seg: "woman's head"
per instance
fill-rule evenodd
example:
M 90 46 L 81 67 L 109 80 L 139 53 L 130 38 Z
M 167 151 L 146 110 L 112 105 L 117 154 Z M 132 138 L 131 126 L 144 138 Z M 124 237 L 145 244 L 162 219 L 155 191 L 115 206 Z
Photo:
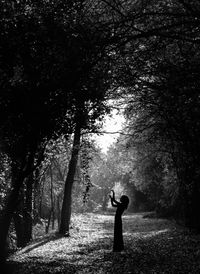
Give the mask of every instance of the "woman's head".
M 120 199 L 120 201 L 124 206 L 126 209 L 128 208 L 129 200 L 128 196 L 124 195 L 122 195 Z

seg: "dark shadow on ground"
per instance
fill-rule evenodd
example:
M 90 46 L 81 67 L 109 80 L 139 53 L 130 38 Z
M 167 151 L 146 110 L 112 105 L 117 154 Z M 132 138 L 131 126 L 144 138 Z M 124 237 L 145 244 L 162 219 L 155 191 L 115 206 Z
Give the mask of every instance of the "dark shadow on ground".
M 69 263 L 64 260 L 60 259 L 55 261 L 47 262 L 37 260 L 36 262 L 32 261 L 26 262 L 28 263 L 22 262 L 12 262 L 7 265 L 7 268 L 4 273 L 7 274 L 37 274 L 56 273 L 66 274 L 75 273 L 79 270 L 80 270 L 80 267 L 74 265 Z
M 199 250 L 200 239 L 189 238 L 176 230 L 170 230 L 158 234 L 146 235 L 146 237 L 136 238 L 138 237 L 124 237 L 126 249 L 123 253 L 112 253 L 112 239 L 103 238 L 89 245 L 82 245 L 80 250 L 73 253 L 73 260 L 67 261 L 62 259 L 49 262 L 40 261 L 39 257 L 34 261 L 26 263 L 18 263 L 17 268 L 14 262 L 10 265 L 10 269 L 12 269 L 14 274 L 26 274 L 34 273 L 38 274 L 45 273 L 116 273 L 181 273 L 200 273 Z
M 164 220 L 144 219 L 137 215 L 126 215 L 123 220 L 124 222 L 124 235 L 125 251 L 121 253 L 112 253 L 113 235 L 113 223 L 112 218 L 105 219 L 102 225 L 97 217 L 96 221 L 97 229 L 101 228 L 103 233 L 96 239 L 89 244 L 79 243 L 77 249 L 72 252 L 68 252 L 66 247 L 66 254 L 70 256 L 68 260 L 62 258 L 53 259 L 50 261 L 44 261 L 44 258 L 37 256 L 27 261 L 19 262 L 11 261 L 9 264 L 10 270 L 9 274 L 29 274 L 34 273 L 38 274 L 45 273 L 64 273 L 68 274 L 73 273 L 97 273 L 101 274 L 118 273 L 131 273 L 135 274 L 150 273 L 158 274 L 163 273 L 181 273 L 185 274 L 192 273 L 196 274 L 200 272 L 200 237 L 197 235 L 192 235 L 187 231 L 176 226 L 172 223 Z M 59 240 L 57 235 L 53 238 L 49 237 L 49 241 Z
M 94 273 L 160 273 L 186 273 L 184 274 L 193 273 L 200 273 L 200 238 L 196 236 L 192 237 L 175 229 L 173 230 L 168 230 L 161 232 L 158 234 L 154 233 L 145 235 L 139 238 L 135 237 L 124 237 L 125 244 L 126 248 L 124 252 L 120 253 L 112 253 L 112 241 L 107 239 L 103 239 L 88 246 L 82 247 L 82 253 L 91 259 L 88 264 L 82 265 L 82 273 L 86 272 L 92 261 L 94 269 Z M 100 256 L 97 254 L 103 254 Z M 102 269 L 102 272 L 99 270 Z
M 45 238 L 41 239 L 36 239 L 32 245 L 29 247 L 23 249 L 25 250 L 21 253 L 27 254 L 25 253 L 28 253 L 36 248 L 37 248 L 44 245 L 49 242 L 51 242 L 57 240 L 62 237 L 62 236 L 56 233 L 57 234 L 53 234 L 45 236 Z

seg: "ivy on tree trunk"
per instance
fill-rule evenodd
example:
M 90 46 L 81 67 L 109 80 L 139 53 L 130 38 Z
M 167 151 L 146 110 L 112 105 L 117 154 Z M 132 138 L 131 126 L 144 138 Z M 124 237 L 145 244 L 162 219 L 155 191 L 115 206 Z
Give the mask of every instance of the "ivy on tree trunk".
M 65 183 L 64 194 L 62 206 L 61 215 L 61 220 L 59 229 L 59 233 L 63 235 L 69 235 L 69 229 L 71 214 L 72 193 L 72 189 L 75 175 L 78 158 L 80 147 L 81 127 L 79 123 L 77 123 L 75 128 L 73 144 L 71 158 L 69 163 L 69 167 L 67 177 Z

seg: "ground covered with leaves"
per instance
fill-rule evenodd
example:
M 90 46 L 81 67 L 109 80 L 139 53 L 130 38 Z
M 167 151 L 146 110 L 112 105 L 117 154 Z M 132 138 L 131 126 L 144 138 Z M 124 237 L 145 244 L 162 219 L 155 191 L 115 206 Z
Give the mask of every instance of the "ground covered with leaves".
M 143 214 L 132 214 L 123 216 L 123 225 L 125 249 L 122 253 L 116 253 L 112 252 L 114 215 L 102 214 L 85 214 L 73 216 L 73 228 L 69 237 L 61 237 L 54 233 L 40 237 L 36 239 L 26 247 L 15 252 L 8 260 L 9 271 L 14 274 L 49 273 L 116 273 L 183 273 L 200 273 L 200 235 L 193 234 L 172 222 L 164 219 L 157 219 L 143 218 Z

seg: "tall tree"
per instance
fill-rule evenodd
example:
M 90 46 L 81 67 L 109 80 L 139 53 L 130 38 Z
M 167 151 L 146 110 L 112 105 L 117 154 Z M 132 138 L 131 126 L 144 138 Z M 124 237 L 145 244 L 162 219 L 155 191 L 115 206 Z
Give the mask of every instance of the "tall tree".
M 45 146 L 47 142 L 50 138 L 54 138 L 64 127 L 66 133 L 69 128 L 71 123 L 66 115 L 69 104 L 69 95 L 72 93 L 64 91 L 64 87 L 70 89 L 71 85 L 76 82 L 75 71 L 67 66 L 73 61 L 78 66 L 76 62 L 77 58 L 73 43 L 73 31 L 68 29 L 65 31 L 64 24 L 60 24 L 59 15 L 55 20 L 53 16 L 58 6 L 54 7 L 50 3 L 47 11 L 45 6 L 30 5 L 26 3 L 19 3 L 15 2 L 13 6 L 8 3 L 4 3 L 4 9 L 2 10 L 1 33 L 1 49 L 0 53 L 1 59 L 1 94 L 1 147 L 3 152 L 7 154 L 11 161 L 12 179 L 12 189 L 6 205 L 1 216 L 1 249 L 5 246 L 6 237 L 13 212 L 17 206 L 19 192 L 23 185 L 24 180 L 31 174 L 37 165 L 41 162 Z M 70 35 L 72 44 L 69 45 L 68 41 Z M 1 250 L 1 254 L 3 256 L 4 250 Z M 66 75 L 70 76 L 66 81 Z M 60 56 L 64 56 L 61 61 Z
M 1 73 L 0 83 L 1 89 L 0 99 L 1 103 L 0 137 L 2 149 L 11 159 L 12 165 L 13 188 L 5 212 L 0 242 L 0 247 L 4 247 L 9 224 L 16 205 L 19 193 L 25 179 L 34 170 L 36 158 L 40 163 L 42 153 L 48 140 L 56 137 L 62 132 L 69 133 L 77 122 L 75 118 L 77 102 L 84 95 L 84 103 L 93 102 L 90 110 L 93 114 L 91 121 L 98 117 L 97 113 L 103 108 L 101 101 L 104 97 L 106 89 L 110 87 L 110 75 L 114 72 L 116 77 L 121 67 L 114 70 L 109 69 L 111 63 L 117 61 L 120 53 L 124 56 L 128 50 L 130 58 L 130 41 L 149 36 L 168 36 L 181 39 L 196 41 L 195 32 L 190 31 L 198 25 L 198 15 L 194 17 L 194 11 L 193 6 L 197 1 L 188 4 L 184 1 L 178 1 L 174 4 L 169 1 L 164 2 L 150 1 L 135 2 L 125 1 L 80 1 L 41 1 L 37 2 L 27 1 L 13 1 L 9 3 L 1 1 L 0 13 L 1 17 L 1 43 L 0 47 Z M 182 35 L 182 28 L 184 24 L 186 34 Z M 98 87 L 99 91 L 103 87 L 102 92 L 96 92 Z M 177 12 L 181 6 L 181 13 Z M 117 82 L 113 80 L 113 87 Z

